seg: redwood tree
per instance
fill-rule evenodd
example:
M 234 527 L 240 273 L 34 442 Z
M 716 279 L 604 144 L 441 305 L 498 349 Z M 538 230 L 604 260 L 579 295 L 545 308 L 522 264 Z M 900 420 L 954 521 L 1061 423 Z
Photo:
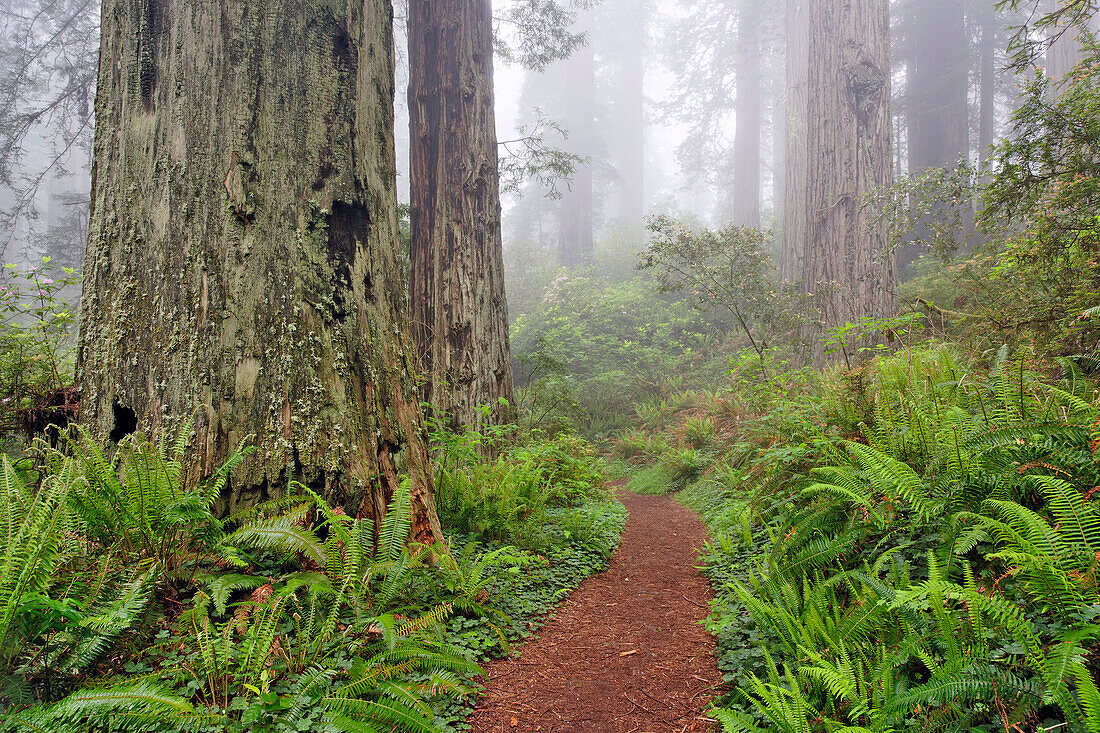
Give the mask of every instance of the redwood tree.
M 820 298 L 825 328 L 892 313 L 896 268 L 888 250 L 886 222 L 869 226 L 870 214 L 863 209 L 863 197 L 873 189 L 890 184 L 893 176 L 891 152 L 889 9 L 887 0 L 822 0 L 808 3 L 807 150 L 806 246 L 803 262 L 803 284 Z
M 418 0 L 409 4 L 408 26 L 410 75 L 409 98 L 411 137 L 411 302 L 413 327 L 425 383 L 425 398 L 452 429 L 483 423 L 479 405 L 491 405 L 490 423 L 508 422 L 513 389 L 504 278 L 493 80 L 493 37 L 491 0 Z
M 414 511 L 413 539 L 426 543 L 441 536 L 430 493 L 430 473 L 415 390 L 397 235 L 393 127 L 392 3 L 388 0 L 348 3 L 326 0 L 289 7 L 281 0 L 105 0 L 96 110 L 95 165 L 78 364 L 85 422 L 103 437 L 118 438 L 138 428 L 163 436 L 196 419 L 197 445 L 188 481 L 206 477 L 249 437 L 256 449 L 240 468 L 222 501 L 226 511 L 284 492 L 288 472 L 354 513 L 379 520 L 404 470 L 410 479 Z
M 808 93 L 808 78 L 810 70 L 808 0 L 786 0 L 786 89 L 786 134 L 785 179 L 783 211 L 783 243 L 780 261 L 780 275 L 783 280 L 794 282 L 802 279 L 804 254 L 807 244 L 809 218 L 807 212 L 808 181 L 807 177 Z
M 761 12 L 758 0 L 739 0 L 736 61 L 736 131 L 733 158 L 733 187 L 731 207 L 734 222 L 755 228 L 761 224 L 761 199 L 760 190 L 761 168 L 762 115 Z

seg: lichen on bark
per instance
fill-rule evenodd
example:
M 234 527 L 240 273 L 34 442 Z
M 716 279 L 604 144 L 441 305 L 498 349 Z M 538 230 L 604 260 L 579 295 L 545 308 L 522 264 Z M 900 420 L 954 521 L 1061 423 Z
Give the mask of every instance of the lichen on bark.
M 189 481 L 208 475 L 248 436 L 255 447 L 222 500 L 226 510 L 283 492 L 288 474 L 323 491 L 332 502 L 376 518 L 400 479 L 396 466 L 402 454 L 414 497 L 417 540 L 440 537 L 430 494 L 430 474 L 412 377 L 405 294 L 398 257 L 393 130 L 392 4 L 385 0 L 313 0 L 288 6 L 281 0 L 178 0 L 105 0 L 103 20 L 92 209 L 78 360 L 85 420 L 104 438 L 112 433 L 118 408 L 132 410 L 141 429 L 159 435 L 195 418 L 197 441 Z

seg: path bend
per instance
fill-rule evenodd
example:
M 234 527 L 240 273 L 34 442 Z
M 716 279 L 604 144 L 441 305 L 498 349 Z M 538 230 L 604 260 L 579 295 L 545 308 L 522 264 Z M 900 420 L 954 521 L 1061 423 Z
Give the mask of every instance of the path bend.
M 697 516 L 670 497 L 636 495 L 620 489 L 620 497 L 630 513 L 619 549 L 604 572 L 585 581 L 550 618 L 537 637 L 513 649 L 513 656 L 487 664 L 487 692 L 469 719 L 474 733 L 680 733 L 709 730 L 711 725 L 703 714 L 722 679 L 716 665 L 714 640 L 699 623 L 709 613 L 710 586 L 694 567 L 707 533 Z

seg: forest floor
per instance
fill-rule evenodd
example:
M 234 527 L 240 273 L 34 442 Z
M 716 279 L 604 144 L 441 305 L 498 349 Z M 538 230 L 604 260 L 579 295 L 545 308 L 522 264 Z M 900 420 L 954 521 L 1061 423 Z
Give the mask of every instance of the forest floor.
M 703 714 L 722 680 L 716 664 L 714 640 L 699 622 L 709 614 L 710 586 L 694 567 L 707 533 L 697 516 L 668 496 L 641 496 L 621 489 L 618 494 L 630 513 L 620 546 L 605 572 L 584 582 L 552 616 L 536 638 L 514 648 L 513 656 L 487 664 L 486 694 L 469 719 L 474 733 L 680 733 L 711 730 L 712 724 Z

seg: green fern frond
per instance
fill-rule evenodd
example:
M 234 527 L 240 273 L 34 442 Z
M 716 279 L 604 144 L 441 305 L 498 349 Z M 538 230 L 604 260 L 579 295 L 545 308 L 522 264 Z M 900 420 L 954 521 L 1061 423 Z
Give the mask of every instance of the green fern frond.
M 322 567 L 325 561 L 324 547 L 314 533 L 299 526 L 293 517 L 286 515 L 260 520 L 241 527 L 226 538 L 224 544 L 258 550 L 268 550 L 289 553 L 299 553 Z
M 187 702 L 171 691 L 148 682 L 96 690 L 82 690 L 52 705 L 23 713 L 16 720 L 28 730 L 41 730 L 56 733 L 87 731 L 89 721 L 109 719 L 119 721 L 125 729 L 148 731 L 179 730 L 204 718 Z
M 396 562 L 405 550 L 407 542 L 411 529 L 412 515 L 411 494 L 411 483 L 406 479 L 400 485 L 394 494 L 380 528 L 377 559 L 386 562 Z
M 236 592 L 250 590 L 261 587 L 269 582 L 267 577 L 239 574 L 220 574 L 200 578 L 199 582 L 205 582 L 210 592 L 211 597 L 215 605 L 215 612 L 219 615 L 225 615 L 229 596 Z
M 437 728 L 433 719 L 416 709 L 408 707 L 395 700 L 378 701 L 336 697 L 325 697 L 321 703 L 335 716 L 339 716 L 370 725 L 382 724 L 387 728 L 395 728 L 406 733 L 437 733 Z

